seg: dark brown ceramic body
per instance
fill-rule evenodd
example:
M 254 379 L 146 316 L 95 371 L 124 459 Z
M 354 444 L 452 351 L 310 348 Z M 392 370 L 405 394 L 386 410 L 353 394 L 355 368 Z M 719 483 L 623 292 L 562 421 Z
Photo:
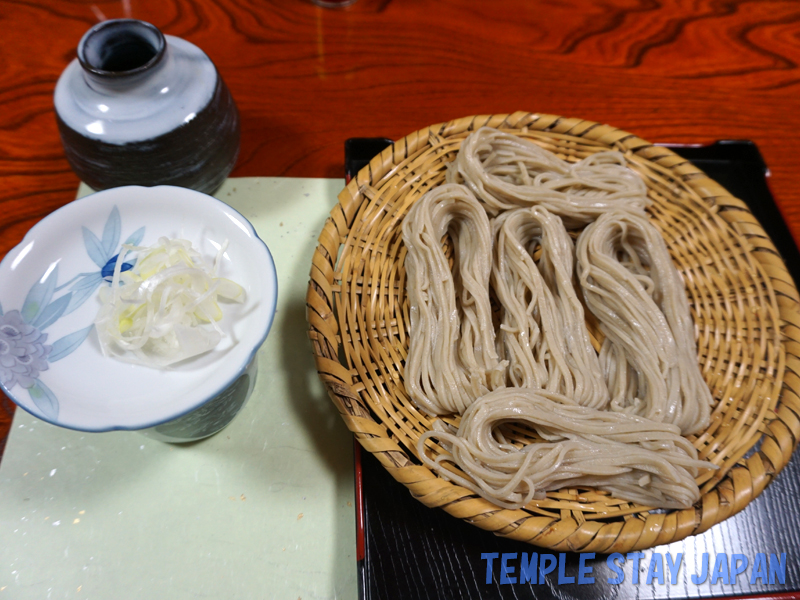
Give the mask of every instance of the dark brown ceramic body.
M 234 166 L 238 156 L 240 141 L 240 122 L 237 108 L 225 83 L 218 73 L 216 87 L 209 104 L 190 121 L 173 130 L 152 139 L 122 144 L 111 144 L 85 136 L 70 128 L 57 113 L 57 121 L 66 156 L 72 168 L 84 182 L 96 190 L 127 185 L 172 185 L 190 188 L 206 193 L 217 190 Z

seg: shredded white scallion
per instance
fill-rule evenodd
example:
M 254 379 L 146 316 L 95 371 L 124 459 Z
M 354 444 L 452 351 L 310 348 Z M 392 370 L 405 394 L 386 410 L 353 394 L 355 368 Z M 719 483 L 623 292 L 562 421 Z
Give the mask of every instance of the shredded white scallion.
M 99 296 L 102 305 L 95 322 L 104 355 L 151 367 L 162 368 L 211 350 L 220 342 L 224 334 L 218 323 L 224 314 L 218 303 L 219 298 L 242 303 L 246 293 L 240 285 L 228 279 L 218 277 L 220 263 L 228 244 L 227 240 L 222 244 L 212 265 L 208 265 L 188 240 L 161 238 L 156 245 L 149 247 L 124 245 L 117 259 L 110 287 L 101 288 Z M 133 252 L 139 256 L 132 269 L 122 271 L 125 260 Z

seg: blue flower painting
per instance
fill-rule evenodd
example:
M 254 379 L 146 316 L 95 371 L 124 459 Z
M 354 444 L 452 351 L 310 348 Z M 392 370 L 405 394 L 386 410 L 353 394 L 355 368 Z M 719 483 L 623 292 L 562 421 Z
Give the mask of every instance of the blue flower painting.
M 98 237 L 86 227 L 82 228 L 84 243 L 88 254 L 92 261 L 99 267 L 99 271 L 80 274 L 57 289 L 57 291 L 68 286 L 73 296 L 65 310 L 64 314 L 68 314 L 79 307 L 90 297 L 104 281 L 110 282 L 113 275 L 120 249 L 119 244 L 121 232 L 121 221 L 118 209 L 114 207 L 104 227 L 102 238 Z M 124 244 L 135 246 L 140 244 L 146 228 L 141 227 L 126 239 Z M 121 267 L 122 272 L 133 268 L 133 263 L 126 262 Z
M 121 222 L 118 209 L 114 206 L 100 238 L 83 226 L 83 238 L 87 253 L 100 270 L 93 272 L 81 273 L 62 285 L 58 285 L 58 261 L 54 262 L 37 280 L 28 292 L 21 309 L 4 312 L 0 303 L 0 382 L 7 391 L 18 385 L 27 390 L 33 402 L 46 420 L 57 421 L 60 405 L 55 395 L 41 380 L 40 374 L 48 370 L 49 365 L 66 357 L 80 346 L 93 328 L 92 323 L 47 345 L 48 335 L 45 330 L 59 319 L 80 307 L 97 289 L 103 282 L 110 282 L 120 249 Z M 142 240 L 145 230 L 143 226 L 126 239 L 125 244 L 138 245 Z M 130 270 L 134 263 L 122 264 L 122 270 Z

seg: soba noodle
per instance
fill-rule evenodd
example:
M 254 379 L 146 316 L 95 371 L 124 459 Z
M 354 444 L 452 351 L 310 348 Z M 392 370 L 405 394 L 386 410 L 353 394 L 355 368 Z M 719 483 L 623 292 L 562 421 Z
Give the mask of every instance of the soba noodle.
M 477 398 L 491 390 L 504 385 L 505 364 L 499 361 L 495 347 L 495 337 L 489 298 L 489 288 L 492 258 L 492 241 L 489 221 L 484 210 L 467 188 L 453 184 L 437 187 L 418 200 L 404 219 L 402 227 L 407 254 L 405 263 L 408 295 L 411 307 L 409 352 L 406 361 L 404 379 L 410 396 L 420 408 L 431 414 L 461 413 Z M 448 232 L 454 249 L 455 263 L 452 272 L 442 245 L 443 238 Z
M 606 337 L 599 357 L 612 395 L 610 409 L 643 416 L 654 421 L 677 424 L 684 435 L 700 432 L 708 425 L 712 398 L 698 368 L 691 316 L 682 280 L 671 260 L 665 242 L 657 229 L 644 217 L 621 211 L 605 213 L 582 232 L 577 243 L 577 270 L 587 306 L 597 318 Z
M 578 404 L 600 409 L 608 403 L 609 394 L 597 356 L 592 346 L 586 326 L 583 308 L 578 298 L 572 281 L 574 257 L 573 243 L 559 218 L 539 206 L 529 209 L 517 209 L 504 212 L 493 223 L 495 246 L 492 286 L 502 309 L 498 348 L 500 356 L 508 360 L 509 385 L 558 392 L 576 400 Z M 538 264 L 533 261 L 533 254 L 538 246 L 541 253 Z
M 459 432 L 437 430 L 424 433 L 416 446 L 421 459 L 436 472 L 503 507 L 518 508 L 549 490 L 578 486 L 606 490 L 618 498 L 660 508 L 687 508 L 699 499 L 698 468 L 716 468 L 698 458 L 693 445 L 681 436 L 699 432 L 708 425 L 712 397 L 699 371 L 690 310 L 680 275 L 672 263 L 664 240 L 643 211 L 648 203 L 645 185 L 617 152 L 598 152 L 572 165 L 518 136 L 483 128 L 469 135 L 448 171 L 448 183 L 429 191 L 412 206 L 402 225 L 407 254 L 405 264 L 410 312 L 410 340 L 403 378 L 410 397 L 423 411 L 434 415 L 462 413 Z M 598 356 L 591 344 L 573 275 L 574 263 L 587 308 L 594 314 L 605 337 Z M 502 434 L 512 422 L 527 425 L 541 438 L 520 448 Z M 433 437 L 450 453 L 431 458 L 425 454 L 425 442 Z M 496 337 L 490 300 L 490 283 L 499 309 L 499 333 Z M 566 228 L 584 228 L 575 247 Z M 445 250 L 448 235 L 452 248 L 452 267 Z
M 620 208 L 642 214 L 648 203 L 644 181 L 627 166 L 623 155 L 615 151 L 597 152 L 576 163 L 566 162 L 530 141 L 515 135 L 484 127 L 469 135 L 463 142 L 455 160 L 448 169 L 448 182 L 463 182 L 484 204 L 488 213 L 494 216 L 505 210 L 522 206 L 541 206 L 562 217 L 568 228 L 586 225 L 608 210 Z
M 491 392 L 473 403 L 463 415 L 457 435 L 443 431 L 428 431 L 421 436 L 416 448 L 423 462 L 446 479 L 471 490 L 499 506 L 513 509 L 523 507 L 533 498 L 543 498 L 545 491 L 576 487 L 588 487 L 606 491 L 620 499 L 661 508 L 689 508 L 699 499 L 700 493 L 695 480 L 699 469 L 716 468 L 709 463 L 697 459 L 697 452 L 690 442 L 681 436 L 677 426 L 655 422 L 628 414 L 596 410 L 576 405 L 564 396 L 547 392 L 513 388 Z M 527 424 L 543 439 L 518 448 L 507 441 L 500 426 L 509 422 Z M 430 438 L 436 438 L 450 453 L 431 459 L 425 452 L 424 444 Z M 468 478 L 445 466 L 447 462 L 456 463 Z

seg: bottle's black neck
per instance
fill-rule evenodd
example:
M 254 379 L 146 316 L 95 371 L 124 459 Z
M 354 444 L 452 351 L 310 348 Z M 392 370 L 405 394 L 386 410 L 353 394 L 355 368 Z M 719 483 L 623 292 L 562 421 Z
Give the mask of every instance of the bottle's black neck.
M 166 48 L 165 38 L 157 28 L 146 22 L 130 19 L 121 19 L 102 22 L 94 27 L 85 34 L 78 47 L 78 59 L 84 70 L 91 80 L 96 82 L 138 78 L 145 72 L 153 70 L 163 58 Z

